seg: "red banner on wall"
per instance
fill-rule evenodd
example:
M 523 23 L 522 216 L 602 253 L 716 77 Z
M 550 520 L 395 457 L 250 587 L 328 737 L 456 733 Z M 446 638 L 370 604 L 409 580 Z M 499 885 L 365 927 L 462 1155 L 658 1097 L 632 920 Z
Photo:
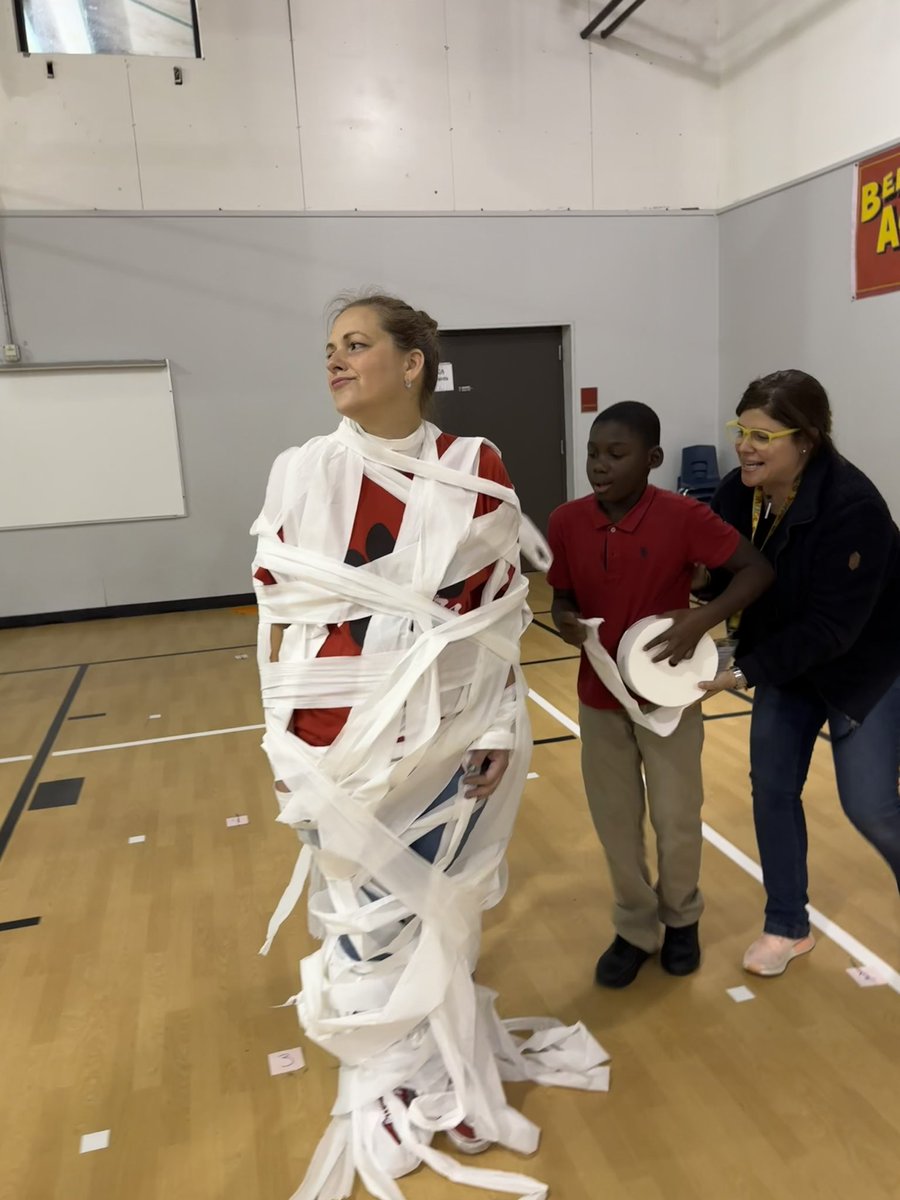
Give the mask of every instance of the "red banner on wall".
M 854 298 L 859 299 L 900 289 L 900 145 L 857 163 L 857 182 L 854 220 L 855 244 Z

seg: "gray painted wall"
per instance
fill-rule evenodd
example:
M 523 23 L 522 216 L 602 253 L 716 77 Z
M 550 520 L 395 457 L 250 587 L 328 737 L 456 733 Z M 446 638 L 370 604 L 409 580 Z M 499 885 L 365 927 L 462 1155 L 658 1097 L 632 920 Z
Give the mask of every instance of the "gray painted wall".
M 582 450 L 590 420 L 576 411 L 578 387 L 597 385 L 603 405 L 625 398 L 641 399 L 659 408 L 669 460 L 656 481 L 672 487 L 682 444 L 714 440 L 718 362 L 716 218 L 707 216 L 411 217 L 137 217 L 47 216 L 0 218 L 0 236 L 17 334 L 32 360 L 170 358 L 172 365 L 189 514 L 186 519 L 0 533 L 2 616 L 249 591 L 250 524 L 259 508 L 270 462 L 282 448 L 333 428 L 334 418 L 323 379 L 324 303 L 340 289 L 378 283 L 429 310 L 446 327 L 571 324 L 570 457 L 572 495 L 582 494 Z
M 900 516 L 900 471 L 897 464 L 900 435 L 897 382 L 900 377 L 900 293 L 851 301 L 851 236 L 854 178 L 853 167 L 843 167 L 720 215 L 720 414 L 721 466 L 733 463 L 733 451 L 721 426 L 730 418 L 746 384 L 758 375 L 786 367 L 802 368 L 819 378 L 828 390 L 834 410 L 837 443 L 842 452 L 875 480 L 896 516 Z

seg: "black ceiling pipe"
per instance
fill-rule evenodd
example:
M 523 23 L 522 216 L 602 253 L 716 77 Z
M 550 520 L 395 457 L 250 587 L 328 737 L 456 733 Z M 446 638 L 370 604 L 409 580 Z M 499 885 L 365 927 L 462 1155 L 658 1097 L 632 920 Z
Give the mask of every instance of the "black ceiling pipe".
M 600 35 L 602 39 L 606 39 L 634 13 L 646 0 L 634 0 L 634 2 L 614 21 L 606 28 L 602 30 Z
M 623 0 L 610 0 L 597 16 L 581 31 L 580 37 L 583 39 L 588 39 L 602 21 L 619 7 Z

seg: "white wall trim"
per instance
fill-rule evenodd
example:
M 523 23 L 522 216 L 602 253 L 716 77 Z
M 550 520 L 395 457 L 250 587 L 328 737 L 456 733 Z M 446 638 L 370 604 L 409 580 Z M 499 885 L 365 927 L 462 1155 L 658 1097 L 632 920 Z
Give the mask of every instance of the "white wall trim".
M 120 218 L 126 219 L 145 218 L 207 219 L 212 218 L 279 218 L 295 220 L 299 218 L 364 218 L 443 219 L 448 217 L 465 218 L 525 218 L 560 219 L 610 217 L 622 218 L 669 217 L 714 217 L 719 214 L 717 209 L 687 208 L 683 209 L 611 210 L 525 210 L 503 211 L 460 210 L 422 211 L 390 210 L 334 210 L 149 210 L 143 209 L 121 210 L 64 210 L 60 209 L 20 210 L 12 209 L 0 210 L 0 221 L 4 218 Z

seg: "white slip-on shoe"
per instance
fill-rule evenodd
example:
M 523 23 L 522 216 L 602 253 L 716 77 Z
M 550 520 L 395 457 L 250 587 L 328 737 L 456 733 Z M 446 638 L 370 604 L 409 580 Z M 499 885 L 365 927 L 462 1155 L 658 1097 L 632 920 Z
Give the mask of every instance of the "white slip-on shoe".
M 803 938 L 795 939 L 764 933 L 747 950 L 743 959 L 743 968 L 750 973 L 765 977 L 773 977 L 783 974 L 790 962 L 795 958 L 809 953 L 815 946 L 815 938 L 810 934 Z

